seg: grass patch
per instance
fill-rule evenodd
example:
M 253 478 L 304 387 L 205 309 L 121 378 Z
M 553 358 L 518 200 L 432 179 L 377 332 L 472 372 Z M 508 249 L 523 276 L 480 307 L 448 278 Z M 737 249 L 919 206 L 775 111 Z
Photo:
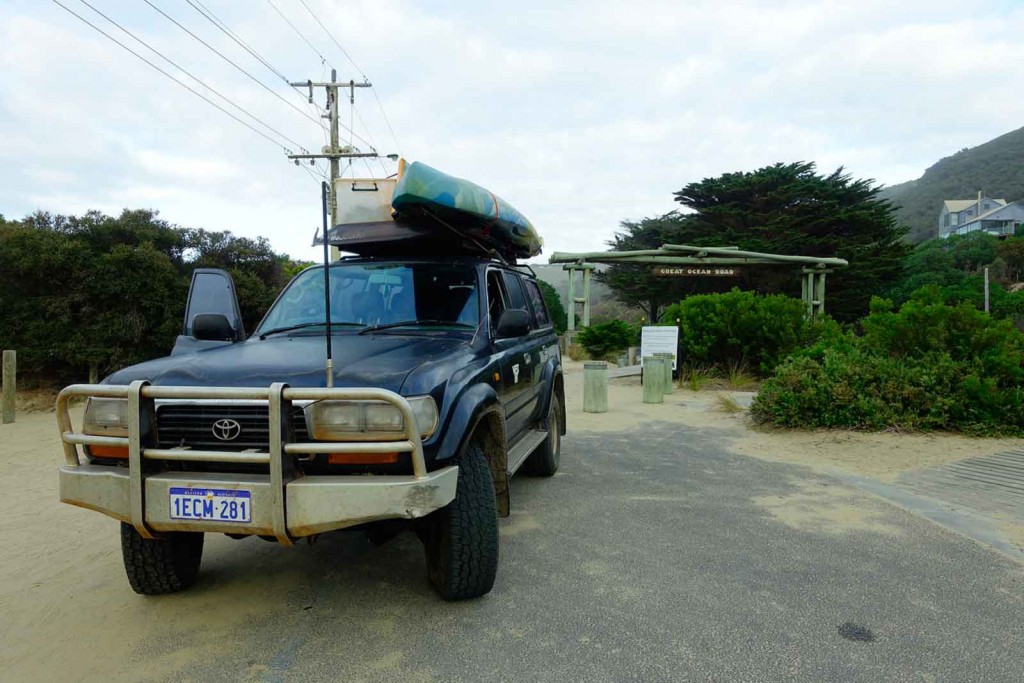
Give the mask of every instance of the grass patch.
M 734 414 L 742 412 L 744 409 L 734 397 L 728 394 L 723 393 L 719 393 L 716 398 L 717 409 L 725 413 Z
M 753 389 L 758 384 L 757 380 L 753 374 L 749 371 L 746 363 L 742 360 L 738 362 L 730 362 L 727 367 L 725 375 L 725 382 L 728 389 L 740 391 Z
M 679 388 L 687 388 L 694 392 L 699 391 L 710 381 L 716 377 L 714 366 L 704 365 L 681 367 L 679 373 Z
M 590 360 L 590 356 L 580 344 L 570 344 L 567 349 L 567 354 L 572 361 L 581 361 Z

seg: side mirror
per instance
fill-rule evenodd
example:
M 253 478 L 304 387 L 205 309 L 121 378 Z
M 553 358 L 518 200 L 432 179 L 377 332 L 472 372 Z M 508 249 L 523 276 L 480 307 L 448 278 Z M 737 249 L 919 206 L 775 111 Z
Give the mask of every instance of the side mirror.
M 530 328 L 530 316 L 527 311 L 520 309 L 505 309 L 500 316 L 496 328 L 496 338 L 501 339 L 517 337 L 523 336 L 529 332 Z
M 207 314 L 196 314 L 192 323 L 192 336 L 198 340 L 225 341 L 235 341 L 237 337 L 236 331 L 232 327 L 226 316 L 219 314 Z

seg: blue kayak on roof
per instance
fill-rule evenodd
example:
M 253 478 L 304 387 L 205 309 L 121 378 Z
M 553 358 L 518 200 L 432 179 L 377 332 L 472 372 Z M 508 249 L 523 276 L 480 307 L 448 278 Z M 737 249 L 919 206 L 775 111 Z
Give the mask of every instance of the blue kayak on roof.
M 392 197 L 392 206 L 397 222 L 441 232 L 438 236 L 443 239 L 444 231 L 448 231 L 452 236 L 472 240 L 497 251 L 507 258 L 528 258 L 540 254 L 543 241 L 529 220 L 513 207 L 490 191 L 466 180 L 447 175 L 419 161 L 406 166 L 401 173 Z

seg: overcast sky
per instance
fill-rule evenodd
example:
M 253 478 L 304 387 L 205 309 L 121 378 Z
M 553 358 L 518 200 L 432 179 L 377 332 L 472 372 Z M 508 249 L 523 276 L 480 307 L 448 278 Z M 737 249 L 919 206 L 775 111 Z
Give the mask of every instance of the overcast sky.
M 374 97 L 357 90 L 356 117 L 343 107 L 341 118 L 383 153 L 395 152 L 485 185 L 531 218 L 546 240 L 545 252 L 600 250 L 622 220 L 658 215 L 676 207 L 671 194 L 693 180 L 783 161 L 810 160 L 827 172 L 842 164 L 853 174 L 891 184 L 917 177 L 937 159 L 1024 125 L 1024 39 L 1024 3 L 983 0 L 861 0 L 843 2 L 653 0 L 630 2 L 332 0 L 305 0 L 374 85 L 395 132 L 393 140 Z M 268 237 L 275 249 L 309 260 L 318 254 L 309 244 L 320 221 L 318 182 L 286 160 L 283 151 L 163 76 L 48 0 L 0 0 L 0 213 L 14 219 L 36 210 L 77 214 L 93 208 L 116 215 L 123 207 L 158 209 L 164 218 L 179 225 Z M 141 0 L 89 0 L 91 4 L 254 116 L 312 150 L 325 143 L 304 99 L 183 0 L 149 0 L 298 108 L 291 108 L 231 66 Z M 344 80 L 362 78 L 298 0 L 272 0 L 315 49 L 311 49 L 265 0 L 200 0 L 205 6 L 274 67 L 294 81 L 326 76 L 318 51 Z M 230 110 L 229 106 L 148 51 L 78 0 L 60 1 Z

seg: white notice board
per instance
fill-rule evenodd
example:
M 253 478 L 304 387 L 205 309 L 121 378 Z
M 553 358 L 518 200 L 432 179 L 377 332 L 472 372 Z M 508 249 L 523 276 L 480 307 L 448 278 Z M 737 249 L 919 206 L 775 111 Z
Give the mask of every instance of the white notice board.
M 673 361 L 673 370 L 677 370 L 677 361 L 678 337 L 679 328 L 675 326 L 643 326 L 641 333 L 641 366 L 643 357 L 654 355 L 656 353 L 671 353 Z

